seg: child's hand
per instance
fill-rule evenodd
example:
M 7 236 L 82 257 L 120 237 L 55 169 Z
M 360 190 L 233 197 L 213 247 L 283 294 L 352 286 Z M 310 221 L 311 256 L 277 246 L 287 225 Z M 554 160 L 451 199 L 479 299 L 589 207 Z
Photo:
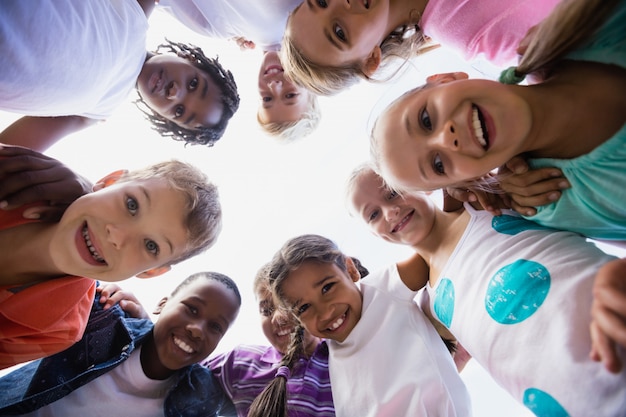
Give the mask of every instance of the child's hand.
M 542 168 L 530 171 L 528 165 L 524 159 L 520 157 L 514 157 L 502 167 L 498 170 L 498 176 L 501 189 L 506 192 L 510 199 L 511 208 L 521 214 L 529 216 L 535 215 L 537 211 L 535 207 L 551 203 L 559 199 L 561 195 L 562 190 L 570 187 L 569 183 L 560 170 L 556 168 Z
M 122 309 L 133 318 L 151 319 L 139 301 L 132 292 L 123 291 L 121 287 L 114 283 L 106 283 L 97 287 L 96 290 L 100 295 L 100 303 L 103 304 L 103 309 L 106 310 L 119 303 Z
M 510 208 L 510 203 L 507 195 L 503 193 L 497 192 L 496 185 L 493 181 L 494 177 L 491 173 L 484 177 L 485 181 L 490 187 L 494 188 L 493 192 L 486 191 L 485 189 L 478 186 L 468 185 L 461 187 L 449 186 L 444 191 L 444 200 L 443 211 L 454 211 L 463 205 L 458 202 L 467 202 L 477 209 L 481 208 L 495 215 L 501 215 L 501 208 Z
M 0 145 L 0 209 L 10 210 L 37 201 L 47 201 L 49 204 L 30 208 L 23 213 L 25 218 L 35 218 L 45 221 L 58 221 L 69 204 L 79 197 L 91 191 L 92 184 L 88 181 L 71 170 L 57 160 L 30 149 L 16 146 Z
M 626 348 L 626 258 L 612 261 L 608 263 L 599 270 L 595 278 L 593 291 L 594 297 L 591 313 L 592 317 L 591 329 L 592 347 L 590 357 L 596 361 L 602 361 L 607 369 L 614 373 L 620 372 L 623 365 L 622 360 L 625 358 L 620 358 L 617 351 L 617 344 Z
M 256 46 L 254 42 L 247 39 L 243 37 L 234 37 L 230 39 L 236 42 L 239 47 L 242 51 L 255 49 Z

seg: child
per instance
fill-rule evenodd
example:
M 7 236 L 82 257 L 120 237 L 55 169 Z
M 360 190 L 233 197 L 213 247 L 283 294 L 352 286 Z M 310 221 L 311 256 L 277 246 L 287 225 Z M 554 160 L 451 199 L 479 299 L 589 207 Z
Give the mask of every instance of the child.
M 449 416 L 467 416 L 471 414 L 468 394 L 459 376 L 448 350 L 435 330 L 413 299 L 417 292 L 413 280 L 419 273 L 401 274 L 399 270 L 416 268 L 425 274 L 425 265 L 421 258 L 416 266 L 412 262 L 400 263 L 373 274 L 358 284 L 359 273 L 352 259 L 341 253 L 332 241 L 318 235 L 304 235 L 288 240 L 273 258 L 270 270 L 270 281 L 273 294 L 288 311 L 295 314 L 302 326 L 314 336 L 327 339 L 329 350 L 329 370 L 336 415 L 340 417 L 349 416 L 411 416 L 426 415 Z M 279 393 L 266 391 L 267 404 L 280 404 L 273 397 Z M 279 416 L 285 414 L 261 412 L 250 416 Z M 281 376 L 287 379 L 289 374 L 285 372 Z
M 423 274 L 422 283 L 427 288 L 432 314 L 447 327 L 469 353 L 507 392 L 539 416 L 616 416 L 626 408 L 626 372 L 612 374 L 588 357 L 593 345 L 590 334 L 592 291 L 595 276 L 603 265 L 623 265 L 623 261 L 604 253 L 582 236 L 570 232 L 547 229 L 517 216 L 511 210 L 495 217 L 484 211 L 478 211 L 466 204 L 464 209 L 449 213 L 438 210 L 432 201 L 422 193 L 408 194 L 402 197 L 389 189 L 372 169 L 366 166 L 354 172 L 347 191 L 353 214 L 365 222 L 373 233 L 387 241 L 409 245 L 428 263 L 429 273 Z M 626 351 L 619 347 L 618 354 L 623 358 Z
M 221 137 L 230 118 L 238 108 L 239 99 L 234 78 L 214 59 L 206 58 L 199 48 L 173 43 L 164 46 L 173 54 L 155 55 L 146 52 L 147 19 L 154 7 L 154 0 L 120 0 L 101 2 L 70 0 L 37 3 L 36 7 L 20 0 L 8 0 L 0 3 L 0 48 L 5 64 L 0 72 L 0 110 L 28 115 L 16 122 L 0 135 L 0 142 L 18 144 L 43 151 L 64 136 L 110 116 L 115 108 L 125 100 L 135 85 L 149 109 L 150 119 L 160 133 L 185 142 L 211 145 Z
M 202 364 L 210 368 L 235 406 L 237 411 L 234 415 L 241 417 L 247 416 L 251 405 L 267 384 L 275 378 L 277 371 L 286 362 L 294 362 L 292 374 L 286 383 L 288 391 L 287 406 L 291 414 L 303 417 L 335 417 L 328 367 L 328 347 L 325 341 L 299 328 L 297 336 L 302 340 L 303 350 L 298 352 L 289 351 L 290 341 L 295 325 L 292 316 L 275 307 L 269 287 L 269 264 L 265 264 L 258 272 L 254 280 L 253 289 L 257 299 L 263 332 L 272 346 L 239 345 L 234 350 L 215 356 Z
M 516 155 L 528 156 L 531 168 L 554 166 L 561 169 L 571 185 L 556 202 L 538 208 L 537 214 L 528 218 L 545 226 L 575 231 L 594 239 L 626 240 L 626 221 L 624 176 L 626 123 L 626 70 L 626 40 L 622 24 L 626 16 L 626 1 L 565 1 L 537 30 L 536 43 L 531 44 L 517 70 L 525 74 L 547 66 L 553 72 L 543 83 L 527 86 L 511 86 L 485 80 L 466 80 L 467 75 L 462 73 L 441 74 L 429 78 L 428 84 L 405 94 L 381 114 L 372 132 L 372 151 L 380 172 L 393 189 L 428 190 L 467 183 L 484 175 Z M 588 40 L 586 44 L 565 56 L 566 60 L 551 64 L 552 56 L 562 56 L 561 34 L 567 41 Z M 549 32 L 555 27 L 575 27 L 576 37 L 560 32 L 550 37 Z M 554 45 L 555 53 L 547 53 L 539 48 Z
M 94 192 L 80 197 L 69 206 L 58 223 L 45 223 L 22 219 L 22 210 L 1 211 L 0 247 L 12 249 L 0 252 L 0 368 L 45 356 L 63 350 L 81 337 L 93 297 L 96 280 L 112 282 L 132 277 L 148 278 L 167 272 L 171 266 L 207 249 L 215 242 L 221 229 L 221 209 L 216 186 L 209 182 L 203 173 L 191 165 L 176 161 L 168 161 L 128 173 L 119 172 L 106 177 L 94 186 Z
M 317 128 L 321 117 L 317 96 L 306 89 L 293 83 L 290 79 L 286 77 L 277 52 L 271 51 L 264 53 L 264 58 L 260 68 L 258 84 L 261 101 L 257 114 L 257 120 L 264 131 L 272 135 L 290 142 L 306 136 Z
M 320 120 L 320 111 L 316 95 L 301 87 L 293 84 L 283 73 L 282 67 L 276 51 L 279 49 L 288 14 L 297 6 L 300 0 L 274 0 L 263 2 L 252 2 L 244 0 L 232 1 L 214 1 L 210 2 L 195 0 L 185 2 L 164 0 L 159 2 L 159 7 L 165 10 L 186 26 L 199 33 L 213 38 L 234 39 L 242 49 L 253 49 L 258 46 L 263 52 L 264 56 L 260 66 L 259 83 L 259 90 L 261 101 L 257 114 L 257 120 L 262 129 L 267 133 L 278 138 L 291 141 L 304 137 L 316 129 Z
M 516 48 L 529 29 L 548 15 L 558 0 L 525 2 L 475 1 L 454 2 L 435 0 L 404 1 L 388 0 L 374 1 L 308 0 L 303 2 L 290 14 L 281 49 L 281 60 L 289 76 L 296 82 L 318 94 L 327 95 L 335 94 L 356 83 L 360 78 L 371 80 L 396 58 L 407 61 L 410 57 L 433 48 L 427 38 L 460 52 L 468 61 L 484 54 L 487 59 L 498 65 L 509 64 L 516 58 Z
M 154 313 L 160 316 L 155 325 L 148 319 L 129 319 L 119 305 L 104 309 L 109 291 L 105 288 L 95 300 L 85 334 L 79 342 L 63 352 L 28 364 L 0 379 L 1 415 L 17 414 L 31 416 L 101 415 L 121 416 L 128 415 L 131 409 L 133 416 L 217 416 L 224 400 L 223 393 L 211 374 L 204 368 L 196 364 L 212 352 L 237 317 L 241 303 L 241 298 L 235 282 L 226 276 L 215 272 L 200 272 L 187 277 L 171 294 L 160 301 Z

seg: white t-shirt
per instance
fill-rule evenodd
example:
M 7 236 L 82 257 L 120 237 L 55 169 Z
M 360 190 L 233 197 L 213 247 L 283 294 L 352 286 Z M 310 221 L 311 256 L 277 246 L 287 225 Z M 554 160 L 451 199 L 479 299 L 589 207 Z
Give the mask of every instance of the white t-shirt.
M 285 28 L 288 14 L 303 1 L 301 0 L 161 0 L 158 6 L 174 16 L 186 26 L 199 33 L 214 38 L 228 39 L 240 36 L 255 42 L 256 46 L 264 51 L 276 50 L 280 49 L 280 45 Z
M 150 417 L 164 416 L 164 400 L 173 382 L 173 377 L 163 380 L 151 380 L 143 372 L 140 361 L 141 347 L 132 353 L 128 359 L 113 369 L 56 401 L 24 416 L 31 417 L 110 417 L 117 416 Z
M 599 362 L 592 361 L 589 357 L 591 346 L 589 327 L 591 319 L 592 288 L 595 275 L 600 267 L 615 258 L 606 254 L 579 234 L 545 228 L 522 218 L 511 210 L 495 217 L 484 211 L 476 211 L 466 204 L 471 220 L 438 279 L 435 287 L 428 287 L 433 315 L 449 328 L 466 350 L 507 392 L 539 416 L 624 417 L 626 410 L 626 372 L 612 374 Z
M 107 1 L 61 0 L 47 1 L 1 0 L 0 5 L 0 54 L 2 61 L 0 68 L 0 110 L 36 116 L 51 116 L 78 115 L 101 120 L 109 116 L 117 106 L 127 99 L 135 84 L 146 57 L 146 35 L 148 28 L 147 18 L 136 0 L 111 0 Z
M 371 273 L 360 282 L 363 299 L 363 309 L 361 319 L 344 342 L 329 341 L 329 371 L 336 417 L 378 417 L 471 416 L 471 408 L 469 395 L 461 379 L 451 356 L 437 332 L 413 299 L 417 293 L 408 289 L 402 281 L 395 264 L 383 270 Z

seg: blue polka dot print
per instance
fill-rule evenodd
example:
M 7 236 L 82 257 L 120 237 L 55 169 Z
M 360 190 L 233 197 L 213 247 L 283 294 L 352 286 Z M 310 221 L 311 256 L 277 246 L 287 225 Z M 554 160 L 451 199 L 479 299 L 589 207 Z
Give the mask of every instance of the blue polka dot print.
M 524 393 L 523 400 L 523 404 L 529 409 L 538 417 L 569 417 L 570 415 L 566 411 L 554 398 L 544 391 L 534 388 L 529 388 Z
M 502 214 L 504 215 L 494 216 L 492 220 L 492 228 L 497 232 L 508 235 L 515 235 L 526 230 L 533 230 L 548 229 L 532 221 L 530 221 L 520 217 Z
M 450 279 L 446 278 L 442 278 L 437 288 L 434 303 L 434 312 L 438 319 L 448 328 L 451 326 L 454 310 L 455 296 L 454 285 Z
M 537 262 L 521 259 L 503 267 L 492 277 L 488 285 L 485 297 L 485 306 L 488 313 L 496 322 L 503 324 L 514 324 L 522 322 L 536 312 L 546 298 L 550 288 L 551 279 L 548 270 L 542 265 Z

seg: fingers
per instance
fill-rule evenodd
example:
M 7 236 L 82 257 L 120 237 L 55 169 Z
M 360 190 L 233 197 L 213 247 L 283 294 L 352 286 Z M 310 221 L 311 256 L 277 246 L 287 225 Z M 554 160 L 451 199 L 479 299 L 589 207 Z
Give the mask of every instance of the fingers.
M 614 373 L 619 373 L 622 368 L 622 363 L 617 353 L 615 344 L 599 327 L 596 322 L 592 322 L 590 328 L 592 347 L 590 354 L 591 359 L 598 362 L 602 362 L 608 371 Z
M 136 318 L 142 318 L 149 319 L 150 317 L 134 294 L 134 293 L 122 290 L 120 286 L 114 283 L 107 283 L 100 286 L 96 289 L 100 294 L 100 302 L 103 306 L 103 309 L 106 310 L 118 303 L 123 310 L 131 317 Z
M 139 302 L 136 302 L 125 299 L 119 301 L 121 308 L 131 317 L 142 319 L 151 319 L 147 313 L 143 307 Z
M 552 168 L 542 168 L 540 169 L 532 170 L 519 174 L 508 173 L 504 175 L 500 174 L 500 187 L 509 195 L 512 208 L 522 214 L 527 215 L 532 215 L 536 214 L 536 207 L 542 206 L 553 202 L 559 199 L 563 190 L 569 188 L 570 184 L 562 174 L 560 170 Z M 507 172 L 506 168 L 500 172 Z
M 607 264 L 597 273 L 594 285 L 594 298 L 592 310 L 592 316 L 600 328 L 619 344 L 626 347 L 626 281 L 624 278 L 626 275 L 626 259 L 618 259 Z
M 67 207 L 67 205 L 60 206 L 41 206 L 31 207 L 25 210 L 21 215 L 26 219 L 37 219 L 43 222 L 58 222 L 61 218 Z

